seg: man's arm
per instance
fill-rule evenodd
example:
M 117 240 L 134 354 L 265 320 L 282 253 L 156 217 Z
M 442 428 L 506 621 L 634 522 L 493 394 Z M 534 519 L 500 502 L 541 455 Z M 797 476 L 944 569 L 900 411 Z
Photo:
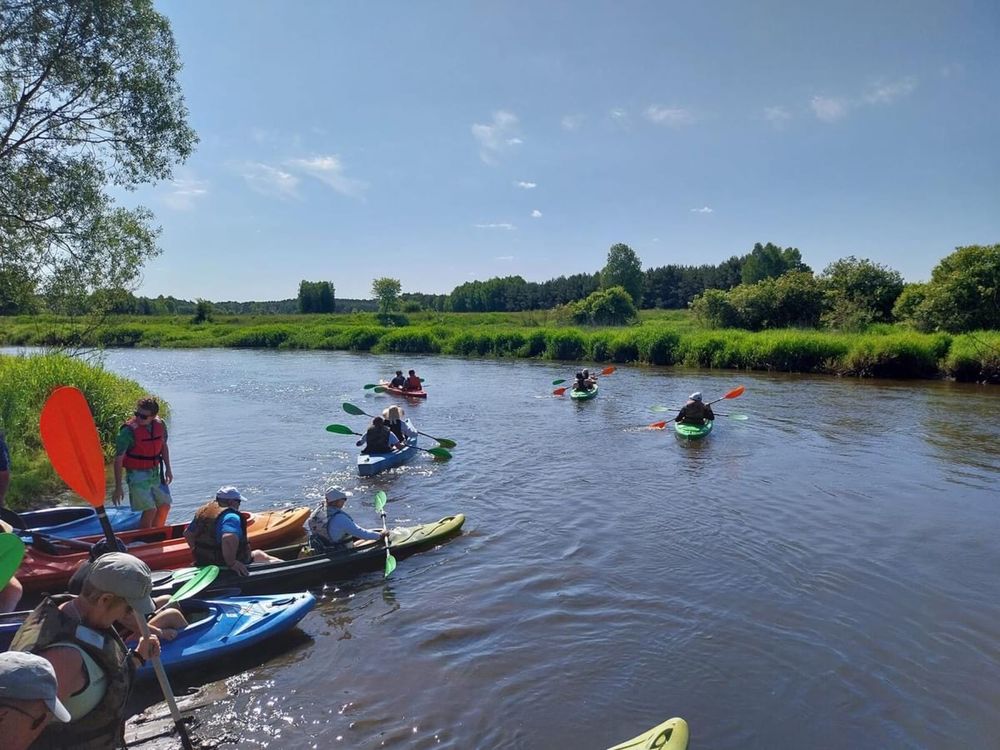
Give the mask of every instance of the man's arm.
M 170 454 L 167 442 L 165 441 L 163 445 L 161 453 L 163 462 L 165 483 L 169 485 L 172 481 L 173 477 L 170 460 Z

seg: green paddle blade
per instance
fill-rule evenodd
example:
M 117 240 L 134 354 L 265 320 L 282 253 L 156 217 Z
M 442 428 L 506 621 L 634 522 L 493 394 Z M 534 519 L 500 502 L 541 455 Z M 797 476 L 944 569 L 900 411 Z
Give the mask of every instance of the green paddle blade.
M 0 533 L 0 589 L 6 586 L 20 565 L 25 553 L 25 544 L 16 534 L 8 533 Z
M 749 416 L 742 414 L 735 414 L 731 415 L 726 415 L 731 419 L 739 421 L 745 421 L 749 420 Z
M 428 449 L 427 452 L 438 458 L 445 460 L 451 459 L 452 455 L 449 451 L 444 448 L 438 447 Z
M 337 434 L 350 435 L 355 435 L 360 434 L 355 432 L 348 427 L 344 425 L 336 424 L 332 424 L 325 427 L 326 431 Z
M 364 411 L 350 403 L 343 403 L 342 407 L 344 411 L 352 415 L 359 416 L 365 415 Z
M 552 381 L 552 385 L 556 386 L 561 384 L 567 382 L 566 379 L 557 379 Z
M 362 389 L 370 390 L 368 389 L 373 389 L 379 387 L 379 384 L 365 384 Z
M 377 386 L 372 390 L 376 393 L 382 393 L 386 392 L 386 388 L 382 386 Z
M 432 438 L 439 443 L 442 448 L 455 448 L 458 444 L 454 441 L 449 439 L 437 438 Z
M 396 560 L 391 554 L 387 554 L 384 576 L 385 578 L 389 577 L 392 572 L 396 569 Z
M 660 405 L 657 405 L 650 407 L 650 411 L 655 412 L 666 412 L 672 410 L 668 407 Z
M 383 491 L 379 490 L 374 497 L 374 501 L 375 509 L 377 513 L 381 513 L 386 505 L 387 499 L 387 494 Z
M 167 604 L 169 604 L 192 596 L 208 587 L 218 576 L 221 568 L 217 565 L 209 565 L 200 569 L 195 576 L 170 597 Z

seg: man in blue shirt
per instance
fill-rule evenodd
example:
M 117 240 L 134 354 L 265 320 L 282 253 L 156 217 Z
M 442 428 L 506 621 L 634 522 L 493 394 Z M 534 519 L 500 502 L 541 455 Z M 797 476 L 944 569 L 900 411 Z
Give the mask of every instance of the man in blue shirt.
M 316 550 L 322 552 L 344 550 L 353 539 L 382 540 L 389 532 L 376 529 L 371 530 L 360 527 L 343 508 L 347 501 L 348 494 L 336 488 L 330 487 L 325 494 L 325 507 L 314 510 L 318 523 L 311 520 L 310 527 L 313 531 L 309 544 Z M 327 518 L 323 524 L 324 513 Z
M 246 519 L 239 511 L 243 497 L 235 487 L 226 486 L 219 488 L 214 501 L 210 501 L 196 511 L 194 518 L 185 531 L 184 536 L 193 552 L 196 565 L 202 566 L 214 564 L 234 571 L 240 575 L 248 575 L 247 565 L 253 562 L 280 562 L 279 558 L 274 557 L 261 550 L 250 550 L 247 534 Z

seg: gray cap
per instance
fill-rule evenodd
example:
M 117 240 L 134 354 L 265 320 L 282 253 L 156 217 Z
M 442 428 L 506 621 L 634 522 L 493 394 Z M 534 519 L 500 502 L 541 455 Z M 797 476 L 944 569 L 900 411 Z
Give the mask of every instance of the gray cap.
M 238 490 L 238 489 L 232 486 L 224 486 L 219 488 L 216 494 L 216 501 L 243 501 L 244 499 Z
M 127 553 L 114 552 L 103 555 L 93 563 L 88 581 L 92 586 L 102 592 L 112 593 L 124 599 L 142 616 L 147 616 L 156 610 L 150 595 L 152 587 L 150 570 L 145 562 Z
M 689 400 L 701 402 L 703 398 L 701 392 L 696 392 L 689 395 Z
M 0 699 L 13 700 L 43 700 L 51 713 L 59 722 L 69 722 L 72 717 L 57 697 L 58 687 L 56 674 L 50 662 L 42 657 L 28 652 L 10 651 L 0 654 Z
M 352 494 L 333 487 L 331 487 L 326 490 L 325 495 L 326 502 L 333 503 L 342 500 L 346 500 Z

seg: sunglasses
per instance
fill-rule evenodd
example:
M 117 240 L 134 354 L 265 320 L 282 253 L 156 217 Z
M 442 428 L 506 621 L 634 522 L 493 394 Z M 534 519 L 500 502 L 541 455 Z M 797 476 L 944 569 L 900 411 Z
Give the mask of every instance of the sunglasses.
M 48 713 L 44 712 L 41 716 L 36 717 L 19 707 L 9 703 L 0 703 L 0 708 L 4 708 L 9 709 L 28 717 L 33 720 L 30 727 L 31 731 L 36 731 L 48 718 Z
M 141 419 L 146 419 L 151 418 L 154 416 L 153 414 L 139 411 L 135 411 L 133 415 Z

